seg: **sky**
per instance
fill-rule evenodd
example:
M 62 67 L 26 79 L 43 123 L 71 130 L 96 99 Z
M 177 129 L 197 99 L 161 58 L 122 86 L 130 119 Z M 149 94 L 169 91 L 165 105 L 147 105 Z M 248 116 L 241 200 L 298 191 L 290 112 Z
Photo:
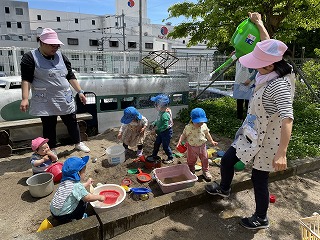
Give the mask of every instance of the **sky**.
M 104 15 L 107 14 L 115 14 L 115 1 L 127 1 L 125 0 L 19 0 L 28 2 L 29 8 L 40 9 L 53 10 L 71 12 L 76 12 L 88 14 Z M 175 25 L 184 20 L 182 18 L 173 18 L 164 22 L 161 20 L 168 18 L 168 13 L 167 9 L 172 5 L 180 1 L 178 0 L 147 0 L 147 9 L 148 11 L 147 15 L 151 20 L 151 24 L 162 24 L 168 22 L 172 22 L 173 25 Z M 197 0 L 188 0 L 192 2 L 197 2 Z M 134 1 L 140 1 L 136 0 Z

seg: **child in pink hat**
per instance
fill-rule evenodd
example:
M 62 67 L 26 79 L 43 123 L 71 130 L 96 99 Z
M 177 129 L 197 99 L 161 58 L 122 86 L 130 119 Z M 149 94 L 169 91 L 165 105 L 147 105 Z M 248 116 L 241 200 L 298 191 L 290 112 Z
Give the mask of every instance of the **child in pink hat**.
M 32 149 L 34 152 L 31 157 L 30 160 L 32 167 L 33 174 L 44 172 L 51 164 L 57 162 L 58 158 L 55 152 L 51 151 L 51 150 L 48 144 L 49 139 L 41 138 L 43 137 L 38 137 L 34 139 L 33 138 L 31 145 Z
M 229 197 L 231 190 L 231 184 L 234 174 L 234 165 L 240 161 L 244 164 L 253 163 L 252 175 L 251 178 L 253 185 L 255 200 L 255 210 L 252 216 L 241 219 L 240 224 L 247 229 L 261 229 L 269 227 L 269 221 L 267 216 L 267 212 L 269 205 L 269 199 L 268 180 L 270 172 L 287 170 L 287 160 L 286 155 L 292 129 L 293 121 L 293 101 L 295 85 L 295 76 L 292 72 L 292 68 L 283 58 L 288 46 L 278 40 L 270 38 L 263 24 L 260 13 L 249 13 L 250 20 L 255 23 L 259 30 L 262 41 L 257 44 L 252 52 L 239 58 L 240 63 L 248 68 L 257 69 L 256 82 L 254 92 L 250 100 L 247 116 L 242 125 L 237 132 L 234 141 L 221 160 L 221 179 L 220 183 L 215 182 L 205 186 L 205 190 L 212 195 L 218 195 L 224 197 Z

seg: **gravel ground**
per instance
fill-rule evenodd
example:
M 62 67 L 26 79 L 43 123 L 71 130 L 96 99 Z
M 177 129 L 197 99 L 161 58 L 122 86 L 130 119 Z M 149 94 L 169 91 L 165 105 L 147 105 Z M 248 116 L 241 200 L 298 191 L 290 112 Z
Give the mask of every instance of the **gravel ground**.
M 319 203 L 320 195 L 320 181 L 319 183 L 320 170 L 302 175 L 291 177 L 285 180 L 274 182 L 270 184 L 270 193 L 276 195 L 276 202 L 270 204 L 269 213 L 270 227 L 259 231 L 253 230 L 248 230 L 239 225 L 239 221 L 241 217 L 251 215 L 254 208 L 253 190 L 247 190 L 233 194 L 229 198 L 223 199 L 214 197 L 212 201 L 194 208 L 188 209 L 177 214 L 173 214 L 156 222 L 133 229 L 115 237 L 111 240 L 124 240 L 129 239 L 152 240 L 162 239 L 171 240 L 185 239 L 194 240 L 199 239 L 203 240 L 222 239 L 226 240 L 237 239 L 249 239 L 262 240 L 266 239 L 279 240 L 286 240 L 301 239 L 300 231 L 299 219 L 310 216 L 315 212 L 320 213 L 320 207 Z

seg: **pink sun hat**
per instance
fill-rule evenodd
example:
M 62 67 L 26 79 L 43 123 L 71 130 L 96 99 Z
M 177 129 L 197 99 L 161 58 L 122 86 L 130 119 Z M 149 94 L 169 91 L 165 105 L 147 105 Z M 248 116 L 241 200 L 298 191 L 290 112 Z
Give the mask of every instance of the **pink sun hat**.
M 278 40 L 273 39 L 269 39 L 257 43 L 254 49 L 251 53 L 245 55 L 239 58 L 240 63 L 246 67 L 249 68 L 256 69 L 265 67 L 279 61 L 283 59 L 283 55 L 288 48 L 284 43 Z
M 58 36 L 56 32 L 50 28 L 44 28 L 42 32 L 39 37 L 42 42 L 46 44 L 55 44 L 64 45 L 58 38 Z
M 40 137 L 36 137 L 38 138 L 33 139 L 31 145 L 33 151 L 37 150 L 40 146 L 48 142 L 49 140 L 50 139 Z

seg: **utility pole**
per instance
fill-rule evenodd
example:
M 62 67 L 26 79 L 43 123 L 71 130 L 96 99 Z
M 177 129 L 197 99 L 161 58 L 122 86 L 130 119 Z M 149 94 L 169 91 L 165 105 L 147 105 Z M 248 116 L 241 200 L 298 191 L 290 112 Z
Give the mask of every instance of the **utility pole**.
M 124 12 L 122 9 L 122 16 L 121 14 L 122 18 L 122 22 L 123 36 L 123 44 L 124 52 L 126 50 L 125 37 L 125 20 L 124 16 L 125 18 Z
M 139 73 L 143 73 L 142 70 L 142 66 L 141 62 L 142 58 L 142 0 L 139 0 Z

